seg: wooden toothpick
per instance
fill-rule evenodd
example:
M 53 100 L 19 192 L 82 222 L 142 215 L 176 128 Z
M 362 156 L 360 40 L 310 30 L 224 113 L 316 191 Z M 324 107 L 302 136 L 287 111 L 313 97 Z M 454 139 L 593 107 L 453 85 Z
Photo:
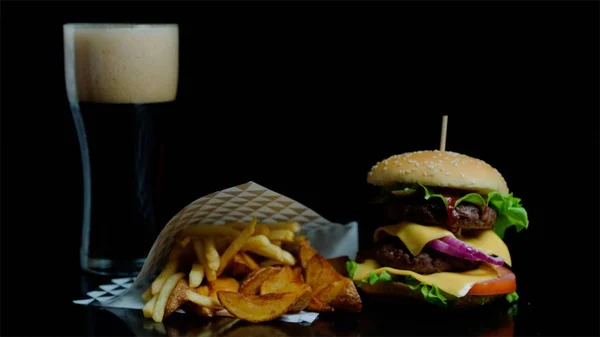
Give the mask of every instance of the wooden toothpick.
M 440 151 L 445 151 L 446 145 L 447 127 L 448 121 L 448 117 L 447 115 L 443 115 L 442 124 L 441 136 L 440 145 Z

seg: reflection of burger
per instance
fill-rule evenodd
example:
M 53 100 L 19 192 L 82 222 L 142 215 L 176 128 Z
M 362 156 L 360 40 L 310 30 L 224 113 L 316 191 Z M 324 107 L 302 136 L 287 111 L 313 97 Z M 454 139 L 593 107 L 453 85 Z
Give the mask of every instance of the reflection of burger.
M 505 180 L 497 170 L 481 160 L 457 153 L 436 151 L 419 151 L 393 156 L 376 164 L 369 173 L 367 179 L 369 183 L 380 187 L 383 192 L 379 200 L 382 204 L 387 222 L 374 231 L 374 248 L 359 252 L 356 261 L 347 262 L 348 273 L 357 283 L 364 294 L 411 297 L 440 305 L 461 307 L 485 304 L 503 296 L 510 302 L 516 300 L 516 277 L 510 269 L 512 261 L 509 251 L 503 240 L 505 229 L 515 225 L 517 233 L 528 226 L 527 214 L 519 199 L 510 194 Z

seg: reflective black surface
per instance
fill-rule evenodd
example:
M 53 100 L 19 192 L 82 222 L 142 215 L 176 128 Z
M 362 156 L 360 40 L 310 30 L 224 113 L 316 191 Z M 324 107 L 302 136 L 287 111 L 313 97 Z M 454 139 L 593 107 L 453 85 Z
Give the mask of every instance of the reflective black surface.
M 309 325 L 303 325 L 278 321 L 260 324 L 252 324 L 225 317 L 215 318 L 203 318 L 177 313 L 169 317 L 161 324 L 143 317 L 141 310 L 84 306 L 74 304 L 55 308 L 69 313 L 69 324 L 59 325 L 48 331 L 59 331 L 66 335 L 79 335 L 102 336 L 108 335 L 131 336 L 416 336 L 509 336 L 554 335 L 546 326 L 536 323 L 545 316 L 545 311 L 528 302 L 522 301 L 517 307 L 504 302 L 472 310 L 448 311 L 424 305 L 418 306 L 403 304 L 387 305 L 364 298 L 364 311 L 358 314 L 339 313 L 321 314 L 317 320 Z M 96 290 L 98 285 L 106 283 L 107 279 L 83 274 L 80 278 L 80 296 L 89 291 Z

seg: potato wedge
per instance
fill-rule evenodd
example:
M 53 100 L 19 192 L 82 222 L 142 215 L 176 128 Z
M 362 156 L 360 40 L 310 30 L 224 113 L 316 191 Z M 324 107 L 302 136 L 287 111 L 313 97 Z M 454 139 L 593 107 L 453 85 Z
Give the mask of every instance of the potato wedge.
M 243 279 L 241 283 L 240 282 L 239 292 L 244 294 L 248 294 L 255 295 L 259 293 L 262 283 L 269 278 L 275 275 L 280 271 L 281 267 L 265 267 L 257 270 L 251 273 Z
M 298 252 L 300 263 L 303 268 L 306 268 L 309 262 L 317 253 L 312 247 L 308 241 L 302 241 L 300 242 L 299 243 L 299 252 Z
M 308 305 L 312 297 L 312 288 L 306 284 L 302 284 L 298 283 L 299 288 L 295 291 L 298 295 L 296 300 L 288 312 L 291 313 L 296 313 L 301 311 L 305 309 Z
M 177 283 L 175 287 L 171 292 L 170 296 L 169 296 L 165 307 L 164 314 L 163 318 L 166 318 L 176 311 L 184 304 L 189 301 L 186 292 L 189 288 L 188 282 L 184 279 L 180 279 Z
M 195 289 L 194 289 L 197 293 L 204 296 L 208 296 L 209 290 L 209 289 L 208 285 L 204 285 L 199 287 Z
M 362 302 L 357 290 L 353 281 L 348 278 L 342 278 L 342 279 L 334 282 L 325 287 L 315 295 L 315 298 L 321 302 L 328 304 L 337 309 L 350 312 L 360 312 L 362 309 Z
M 318 254 L 315 254 L 308 263 L 305 269 L 305 282 L 312 287 L 313 292 L 316 294 L 320 292 L 323 288 L 335 282 L 340 280 L 344 277 L 340 274 L 329 264 L 325 258 Z
M 298 293 L 281 293 L 261 295 L 253 295 L 235 292 L 225 291 L 219 291 L 217 295 L 220 302 L 227 311 L 236 317 L 243 320 L 254 323 L 269 321 L 281 317 L 292 308 L 298 297 Z
M 226 291 L 237 292 L 239 289 L 239 283 L 236 279 L 229 277 L 222 277 L 214 281 L 208 283 L 208 297 L 217 298 L 217 292 L 222 290 Z
M 260 294 L 262 295 L 271 293 L 290 292 L 296 291 L 300 287 L 296 286 L 301 282 L 295 282 L 296 278 L 290 266 L 285 265 L 281 268 L 278 273 L 268 278 L 264 281 L 260 287 Z
M 304 280 L 303 271 L 302 267 L 298 266 L 297 266 L 292 269 L 292 270 L 297 279 L 301 280 L 302 283 L 304 283 Z
M 232 273 L 235 278 L 242 278 L 246 276 L 252 272 L 260 268 L 254 259 L 247 254 L 243 252 L 239 252 L 233 257 L 232 264 Z
M 289 312 L 298 312 L 306 308 L 312 296 L 312 290 L 310 286 L 303 283 L 301 279 L 296 275 L 290 266 L 285 266 L 275 275 L 264 281 L 260 288 L 260 294 L 263 295 L 273 293 L 280 293 L 293 292 L 298 293 L 298 298 L 294 304 L 290 309 Z
M 322 302 L 315 297 L 312 297 L 309 302 L 306 308 L 305 309 L 306 311 L 317 312 L 321 312 L 319 313 L 326 312 L 333 312 L 334 308 L 330 305 Z

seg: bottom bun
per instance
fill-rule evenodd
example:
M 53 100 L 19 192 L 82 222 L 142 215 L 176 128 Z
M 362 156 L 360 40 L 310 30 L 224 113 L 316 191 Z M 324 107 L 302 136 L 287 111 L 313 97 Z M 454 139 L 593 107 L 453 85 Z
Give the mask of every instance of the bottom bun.
M 359 289 L 365 294 L 371 297 L 377 297 L 379 300 L 396 302 L 400 299 L 412 299 L 417 301 L 426 302 L 420 291 L 414 291 L 405 284 L 400 282 L 379 282 L 373 285 L 367 284 L 361 285 Z M 502 297 L 504 295 L 493 295 L 489 296 L 473 295 L 468 295 L 458 298 L 448 298 L 448 307 L 457 308 L 470 308 L 489 304 Z

